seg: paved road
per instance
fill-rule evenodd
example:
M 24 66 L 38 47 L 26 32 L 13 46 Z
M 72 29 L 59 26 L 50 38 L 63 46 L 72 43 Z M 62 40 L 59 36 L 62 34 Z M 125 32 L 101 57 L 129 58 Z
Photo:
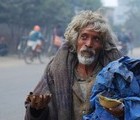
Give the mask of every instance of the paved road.
M 25 109 L 24 106 L 24 101 L 26 96 L 30 90 L 34 90 L 33 89 L 41 77 L 48 61 L 50 59 L 44 58 L 45 62 L 45 64 L 40 64 L 37 62 L 31 65 L 26 65 L 23 60 L 17 58 L 17 56 L 7 56 L 5 57 L 0 57 L 0 96 L 1 94 L 0 103 L 0 120 L 23 120 L 24 118 Z M 132 57 L 139 58 L 140 58 L 140 48 L 135 48 L 137 49 L 134 49 Z
M 25 111 L 24 104 L 24 102 L 25 98 L 29 91 L 33 90 L 33 89 L 37 83 L 40 79 L 43 73 L 47 63 L 48 63 L 48 59 L 47 58 L 43 59 L 46 61 L 45 64 L 41 64 L 37 62 L 31 65 L 26 65 L 23 60 L 19 60 L 16 56 L 9 56 L 7 57 L 0 57 L 0 96 L 1 94 L 0 103 L 0 120 L 23 120 Z

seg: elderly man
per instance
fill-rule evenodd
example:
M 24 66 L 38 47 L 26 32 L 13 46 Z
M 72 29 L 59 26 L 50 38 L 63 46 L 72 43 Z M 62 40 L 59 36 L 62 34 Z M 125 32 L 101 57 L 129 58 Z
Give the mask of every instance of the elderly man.
M 100 13 L 90 11 L 82 11 L 74 17 L 68 26 L 64 34 L 66 42 L 63 44 L 54 57 L 47 66 L 43 76 L 41 80 L 36 87 L 33 92 L 28 95 L 25 103 L 26 105 L 26 111 L 25 120 L 82 120 L 83 115 L 87 114 L 91 112 L 91 107 L 89 99 L 91 94 L 91 89 L 94 83 L 97 73 L 105 66 L 110 62 L 117 59 L 121 57 L 120 51 L 119 53 L 114 42 L 116 38 L 104 17 Z

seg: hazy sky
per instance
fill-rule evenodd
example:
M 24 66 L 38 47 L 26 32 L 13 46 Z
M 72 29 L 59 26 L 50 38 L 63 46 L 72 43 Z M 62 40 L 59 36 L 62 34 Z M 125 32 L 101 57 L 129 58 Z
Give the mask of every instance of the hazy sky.
M 111 7 L 109 6 L 116 7 L 118 4 L 118 0 L 102 0 L 102 1 L 104 4 L 104 6 L 108 6 Z

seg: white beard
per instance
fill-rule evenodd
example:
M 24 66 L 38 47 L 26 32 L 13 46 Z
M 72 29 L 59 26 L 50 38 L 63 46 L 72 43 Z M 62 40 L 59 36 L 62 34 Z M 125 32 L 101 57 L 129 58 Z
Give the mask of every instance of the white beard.
M 78 54 L 78 60 L 81 64 L 88 65 L 92 64 L 95 59 L 95 56 L 89 57 L 91 58 L 84 56 L 82 56 L 79 52 Z

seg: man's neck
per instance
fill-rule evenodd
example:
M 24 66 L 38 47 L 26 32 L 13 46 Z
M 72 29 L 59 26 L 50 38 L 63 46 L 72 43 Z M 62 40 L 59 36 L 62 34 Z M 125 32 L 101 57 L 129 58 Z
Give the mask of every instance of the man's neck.
M 93 73 L 95 66 L 95 64 L 93 63 L 89 65 L 86 65 L 79 63 L 76 68 L 76 70 L 79 75 L 84 78 L 85 77 L 91 76 Z

